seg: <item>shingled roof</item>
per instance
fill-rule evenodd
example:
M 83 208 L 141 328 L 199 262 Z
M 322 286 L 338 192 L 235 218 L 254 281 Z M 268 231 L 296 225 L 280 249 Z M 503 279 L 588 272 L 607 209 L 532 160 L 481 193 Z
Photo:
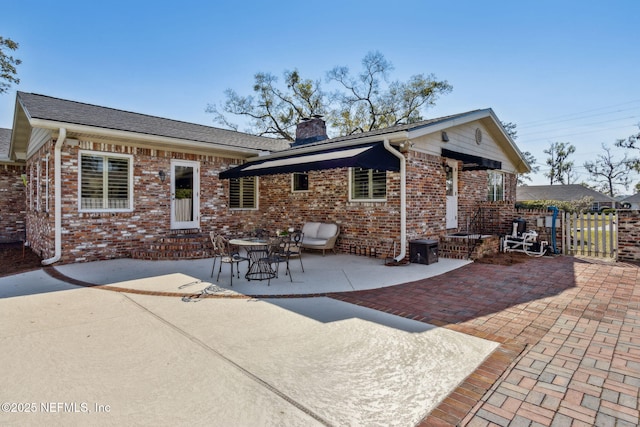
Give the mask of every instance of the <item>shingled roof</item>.
M 333 138 L 329 140 L 325 140 L 314 144 L 319 145 L 363 138 L 375 136 L 381 136 L 403 131 L 414 131 L 432 126 L 476 113 L 485 110 L 475 110 L 467 112 L 425 120 L 407 124 L 401 124 L 380 129 Z M 311 144 L 306 144 L 305 146 L 313 145 Z
M 220 144 L 235 147 L 271 151 L 283 150 L 289 147 L 288 141 L 264 137 L 213 127 L 131 112 L 31 93 L 18 92 L 17 97 L 29 118 L 64 124 L 84 125 L 98 128 L 180 139 L 181 140 Z
M 521 186 L 516 188 L 516 201 L 523 201 L 549 200 L 562 201 L 569 201 L 578 200 L 587 197 L 593 197 L 594 202 L 611 202 L 615 203 L 615 199 L 609 196 L 588 188 L 579 184 L 573 184 L 569 185 L 554 185 L 528 186 Z
M 9 154 L 10 141 L 12 132 L 11 129 L 0 128 L 0 160 L 7 159 Z

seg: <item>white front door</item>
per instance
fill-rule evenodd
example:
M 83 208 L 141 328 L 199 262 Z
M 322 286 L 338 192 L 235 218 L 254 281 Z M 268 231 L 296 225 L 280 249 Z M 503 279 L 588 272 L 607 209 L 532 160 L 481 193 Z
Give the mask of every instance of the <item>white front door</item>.
M 458 229 L 458 165 L 457 161 L 451 160 L 447 160 L 446 171 L 446 229 Z
M 199 163 L 193 161 L 171 160 L 171 229 L 188 229 L 199 228 Z

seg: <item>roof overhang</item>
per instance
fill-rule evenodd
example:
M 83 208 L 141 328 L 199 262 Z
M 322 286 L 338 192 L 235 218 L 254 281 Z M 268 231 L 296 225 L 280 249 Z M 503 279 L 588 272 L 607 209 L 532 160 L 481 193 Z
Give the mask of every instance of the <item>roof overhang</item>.
M 462 170 L 486 170 L 491 169 L 493 170 L 502 168 L 502 162 L 478 156 L 457 152 L 446 149 L 442 149 L 442 156 L 451 159 L 462 161 L 463 165 Z
M 507 156 L 511 158 L 515 164 L 517 173 L 527 173 L 531 171 L 531 166 L 512 138 L 505 130 L 492 108 L 482 109 L 463 114 L 431 124 L 414 128 L 409 133 L 409 138 L 414 139 L 418 137 L 448 129 L 452 127 L 476 121 L 481 122 L 497 134 L 501 136 L 499 144 Z
M 222 179 L 281 174 L 348 167 L 360 167 L 368 169 L 399 171 L 400 167 L 399 159 L 386 149 L 381 141 L 377 141 L 355 145 L 343 145 L 337 146 L 330 144 L 315 146 L 313 150 L 302 150 L 298 152 L 286 155 L 265 156 L 264 158 L 257 158 L 241 165 L 220 173 L 218 177 Z
M 129 141 L 134 141 L 169 148 L 181 147 L 186 148 L 204 150 L 214 150 L 239 154 L 246 156 L 255 156 L 263 150 L 236 147 L 231 145 L 194 141 L 135 132 L 110 129 L 70 123 L 58 122 L 40 119 L 30 119 L 31 126 L 41 128 L 55 130 L 62 128 L 66 128 L 68 133 L 83 134 Z

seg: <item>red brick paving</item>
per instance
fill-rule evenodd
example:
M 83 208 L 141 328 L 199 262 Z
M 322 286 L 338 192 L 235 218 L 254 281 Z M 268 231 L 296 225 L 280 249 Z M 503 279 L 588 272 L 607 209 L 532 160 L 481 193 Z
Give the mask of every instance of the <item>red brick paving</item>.
M 638 426 L 640 415 L 640 269 L 631 264 L 591 262 L 570 257 L 530 258 L 524 263 L 507 266 L 475 263 L 437 277 L 393 287 L 331 296 L 337 299 L 445 327 L 461 332 L 499 342 L 501 346 L 471 375 L 422 421 L 421 426 Z
M 475 263 L 437 277 L 382 289 L 325 295 L 336 299 L 447 328 L 501 343 L 499 347 L 435 409 L 422 420 L 420 426 L 504 426 L 517 427 L 638 426 L 640 416 L 640 269 L 636 265 L 591 262 L 570 257 L 543 257 L 508 266 Z M 168 296 L 185 296 L 181 294 L 140 291 L 101 286 L 108 290 Z M 82 286 L 94 285 L 65 277 L 54 269 L 45 269 L 49 274 Z M 220 295 L 192 295 L 193 299 Z

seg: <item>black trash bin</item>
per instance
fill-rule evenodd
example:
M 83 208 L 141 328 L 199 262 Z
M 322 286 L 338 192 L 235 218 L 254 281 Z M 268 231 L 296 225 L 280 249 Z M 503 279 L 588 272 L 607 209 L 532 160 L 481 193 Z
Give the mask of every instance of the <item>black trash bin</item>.
M 410 263 L 429 264 L 438 262 L 438 241 L 429 239 L 419 239 L 409 241 L 410 257 Z

